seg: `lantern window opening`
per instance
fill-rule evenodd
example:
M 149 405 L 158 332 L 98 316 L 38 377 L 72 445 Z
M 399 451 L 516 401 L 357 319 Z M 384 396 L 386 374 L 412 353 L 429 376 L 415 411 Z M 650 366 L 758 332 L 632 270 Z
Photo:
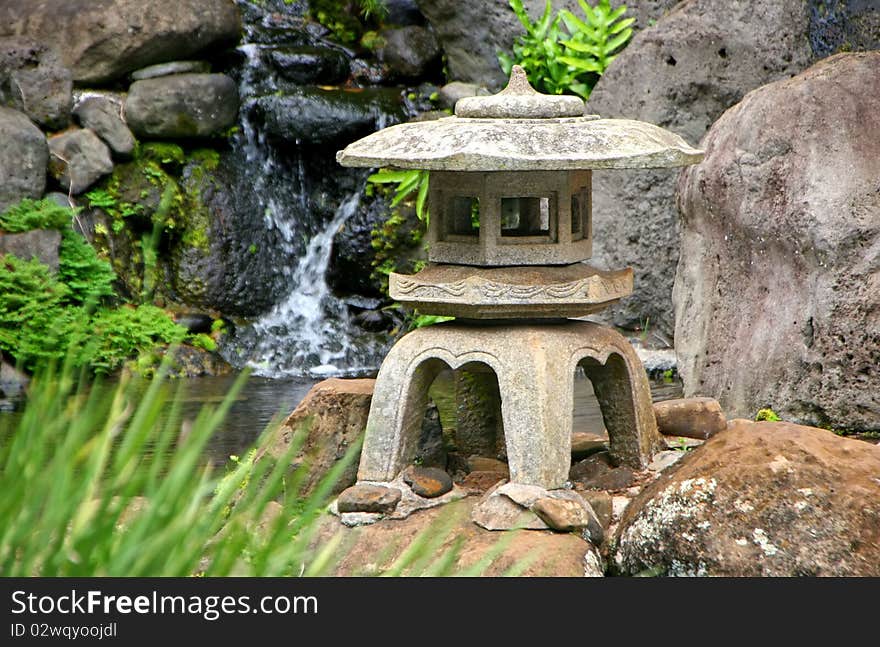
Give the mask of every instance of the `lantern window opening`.
M 500 219 L 498 243 L 503 244 L 550 243 L 556 242 L 556 232 L 558 217 L 558 202 L 555 192 L 548 194 L 501 196 L 499 206 Z
M 474 195 L 453 195 L 447 199 L 444 211 L 444 224 L 443 239 L 452 242 L 477 242 L 479 235 L 479 224 L 480 202 L 479 197 Z

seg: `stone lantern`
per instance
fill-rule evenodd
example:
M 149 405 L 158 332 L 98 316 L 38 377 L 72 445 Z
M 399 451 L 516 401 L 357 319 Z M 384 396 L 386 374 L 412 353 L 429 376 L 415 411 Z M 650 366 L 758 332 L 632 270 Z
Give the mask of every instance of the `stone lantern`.
M 530 87 L 522 69 L 515 65 L 508 87 L 494 96 L 461 98 L 452 117 L 392 126 L 348 145 L 336 158 L 341 165 L 430 170 L 428 245 L 428 265 L 415 275 L 391 274 L 389 283 L 391 298 L 422 313 L 455 316 L 455 321 L 419 329 L 404 336 L 390 351 L 378 372 L 358 473 L 358 484 L 390 484 L 414 461 L 429 386 L 443 368 L 490 368 L 497 377 L 510 482 L 556 492 L 564 488 L 569 469 L 575 369 L 580 366 L 592 382 L 608 432 L 612 460 L 641 470 L 664 445 L 656 428 L 647 376 L 635 351 L 620 333 L 595 323 L 571 319 L 599 311 L 633 292 L 633 269 L 602 271 L 585 263 L 593 251 L 591 170 L 682 166 L 699 162 L 704 154 L 673 133 L 644 122 L 584 115 L 584 103 L 579 97 L 542 95 Z

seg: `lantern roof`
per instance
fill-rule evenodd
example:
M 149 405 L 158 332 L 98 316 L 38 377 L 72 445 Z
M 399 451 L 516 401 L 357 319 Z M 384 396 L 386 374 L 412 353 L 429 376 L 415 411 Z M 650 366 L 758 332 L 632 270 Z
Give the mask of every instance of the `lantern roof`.
M 701 162 L 704 152 L 691 147 L 678 135 L 653 124 L 629 119 L 606 119 L 584 114 L 584 101 L 574 96 L 541 94 L 531 88 L 521 67 L 514 66 L 508 86 L 498 94 L 486 97 L 466 97 L 457 102 L 454 116 L 432 121 L 405 123 L 386 128 L 352 143 L 337 153 L 337 161 L 345 167 L 394 167 L 408 169 L 455 171 L 509 171 L 650 168 L 673 168 Z

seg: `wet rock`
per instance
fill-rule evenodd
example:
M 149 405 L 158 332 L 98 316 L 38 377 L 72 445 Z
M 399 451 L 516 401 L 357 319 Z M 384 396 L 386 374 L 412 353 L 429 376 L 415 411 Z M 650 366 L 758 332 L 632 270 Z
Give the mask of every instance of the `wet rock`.
M 380 310 L 367 310 L 357 313 L 353 318 L 353 322 L 365 331 L 372 332 L 382 332 L 390 329 L 392 321 L 385 313 Z
M 0 105 L 6 105 L 24 113 L 34 122 L 50 130 L 59 130 L 69 126 L 72 101 L 72 79 L 70 71 L 64 67 L 55 51 L 45 44 L 26 37 L 0 38 Z
M 572 435 L 572 447 L 571 452 L 573 460 L 579 460 L 601 451 L 606 451 L 608 448 L 608 440 L 601 436 L 586 432 L 574 432 Z
M 471 522 L 471 513 L 477 502 L 473 496 L 436 508 L 422 511 L 403 520 L 378 520 L 370 525 L 348 528 L 341 527 L 335 516 L 326 515 L 314 541 L 314 550 L 320 550 L 340 530 L 343 534 L 340 550 L 327 562 L 333 565 L 327 575 L 338 576 L 378 575 L 387 570 L 410 545 L 415 538 L 426 533 L 436 536 L 442 533 L 442 539 L 436 549 L 436 556 L 446 555 L 456 542 L 461 544 L 452 562 L 452 571 L 461 573 L 487 556 L 500 539 L 498 534 L 484 529 Z M 499 576 L 532 554 L 541 557 L 531 561 L 522 576 L 557 576 L 576 577 L 604 575 L 601 562 L 590 545 L 577 535 L 546 532 L 520 532 L 511 537 L 499 555 L 479 574 L 483 576 Z M 422 574 L 406 571 L 405 576 Z
M 403 478 L 405 483 L 410 486 L 413 492 L 421 497 L 430 498 L 434 498 L 442 495 L 452 490 L 453 484 L 451 477 L 444 471 L 438 468 L 413 466 L 407 469 L 404 473 Z
M 876 191 L 880 170 L 880 139 L 867 134 L 880 132 L 880 52 L 831 56 L 796 77 L 765 86 L 751 93 L 716 122 L 705 137 L 706 161 L 681 176 L 681 255 L 675 287 L 676 345 L 685 394 L 715 393 L 729 416 L 750 418 L 767 405 L 787 420 L 847 429 L 880 430 L 880 315 L 876 306 L 880 283 L 875 251 L 880 243 L 880 194 Z
M 381 36 L 385 43 L 377 53 L 380 60 L 387 65 L 392 74 L 398 79 L 414 79 L 426 76 L 432 71 L 431 67 L 439 61 L 441 51 L 438 43 L 432 32 L 425 28 L 418 26 L 409 26 L 393 29 L 386 29 L 381 32 Z
M 170 76 L 136 81 L 130 86 L 125 105 L 126 119 L 133 132 L 141 137 L 174 138 L 205 137 L 222 131 L 235 123 L 239 105 L 238 88 L 231 78 L 223 74 L 177 74 Z
M 193 60 L 191 61 L 174 61 L 156 64 L 135 71 L 130 75 L 133 81 L 149 79 L 176 74 L 192 73 L 203 74 L 210 73 L 211 69 L 210 63 L 206 61 Z
M 655 123 L 680 135 L 695 146 L 712 123 L 751 90 L 769 82 L 790 77 L 809 66 L 812 55 L 806 35 L 809 28 L 809 10 L 802 0 L 759 0 L 749 3 L 732 3 L 719 0 L 695 0 L 679 4 L 650 27 L 636 34 L 597 83 L 587 103 L 587 110 L 607 118 L 631 118 Z M 632 266 L 638 288 L 632 296 L 609 309 L 606 316 L 618 325 L 631 328 L 649 319 L 650 327 L 670 336 L 673 330 L 672 287 L 679 255 L 679 225 L 675 197 L 677 170 L 594 172 L 593 179 L 594 212 L 609 215 L 595 222 L 593 260 L 607 267 Z
M 682 436 L 691 438 L 706 439 L 726 428 L 727 421 L 719 403 L 713 398 L 699 397 L 667 400 L 655 403 L 653 407 L 660 433 L 669 436 Z
M 453 81 L 442 86 L 439 91 L 439 98 L 441 107 L 453 109 L 458 100 L 465 97 L 478 96 L 487 96 L 491 93 L 484 87 L 474 83 L 467 83 L 459 81 Z
M 62 60 L 63 65 L 70 69 L 76 82 L 98 84 L 112 81 L 131 71 L 155 63 L 186 58 L 209 47 L 216 48 L 235 44 L 240 37 L 241 25 L 238 10 L 233 0 L 115 0 L 6 0 L 0 7 L 0 36 L 23 34 L 43 43 L 52 43 Z
M 59 264 L 59 248 L 61 240 L 61 235 L 59 231 L 52 229 L 36 230 L 19 233 L 0 233 L 0 255 L 9 254 L 25 260 L 35 258 L 55 272 L 57 272 Z
M 286 453 L 296 433 L 307 433 L 306 438 L 292 461 L 293 466 L 306 466 L 308 471 L 302 483 L 301 496 L 308 496 L 328 471 L 345 456 L 352 444 L 362 435 L 366 425 L 375 381 L 370 379 L 340 379 L 332 378 L 321 382 L 314 386 L 282 425 L 266 449 L 274 458 L 280 458 Z M 359 452 L 351 457 L 351 461 L 331 490 L 334 495 L 355 483 L 359 458 Z
M 284 95 L 260 97 L 255 101 L 254 110 L 266 133 L 272 137 L 287 141 L 298 141 L 308 144 L 327 144 L 344 140 L 350 141 L 402 120 L 404 116 L 402 98 L 398 90 L 382 88 L 367 88 L 354 90 L 309 88 L 294 88 Z
M 384 0 L 384 4 L 386 8 L 387 12 L 386 24 L 403 26 L 414 25 L 424 25 L 425 19 L 418 7 L 416 0 Z
M 746 576 L 879 576 L 880 565 L 880 449 L 857 440 L 842 438 L 826 430 L 783 423 L 762 422 L 751 424 L 735 424 L 707 441 L 699 451 L 687 456 L 674 471 L 663 474 L 634 499 L 624 513 L 618 532 L 615 562 L 621 573 L 632 574 L 651 569 L 671 575 Z
M 175 348 L 169 349 L 172 363 L 169 373 L 170 377 L 184 377 L 189 378 L 198 377 L 227 375 L 232 372 L 232 368 L 218 353 L 187 345 L 181 345 Z
M 105 97 L 92 96 L 85 99 L 78 104 L 74 110 L 74 114 L 83 128 L 91 129 L 119 156 L 125 158 L 130 157 L 134 149 L 135 140 L 133 135 L 121 116 L 122 106 Z
M 26 115 L 13 109 L 0 106 L 0 141 L 5 142 L 0 148 L 0 177 L 4 178 L 0 184 L 0 212 L 24 198 L 39 198 L 45 189 L 46 181 L 46 174 L 49 152 L 45 137 L 40 129 L 30 121 Z
M 384 513 L 394 510 L 401 497 L 400 489 L 366 484 L 357 484 L 342 491 L 337 500 L 338 509 L 340 513 L 353 512 Z
M 330 85 L 343 81 L 348 77 L 350 72 L 348 58 L 341 51 L 329 48 L 309 47 L 288 47 L 271 50 L 269 54 L 270 61 L 281 77 L 300 85 L 323 84 Z
M 214 322 L 214 318 L 208 314 L 200 313 L 184 313 L 175 317 L 175 323 L 186 328 L 188 332 L 192 334 L 203 333 L 210 333 Z
M 103 176 L 113 171 L 113 165 L 110 150 L 91 129 L 73 129 L 52 137 L 48 141 L 50 156 L 48 167 L 49 173 L 66 189 L 75 195 L 84 192 Z

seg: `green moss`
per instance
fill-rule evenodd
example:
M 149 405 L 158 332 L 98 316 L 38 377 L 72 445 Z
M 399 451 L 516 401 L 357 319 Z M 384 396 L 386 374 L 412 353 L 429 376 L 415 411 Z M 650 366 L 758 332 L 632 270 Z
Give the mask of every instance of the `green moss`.
M 61 206 L 50 199 L 37 200 L 25 199 L 20 202 L 9 207 L 0 215 L 0 230 L 11 233 L 28 231 L 36 229 L 61 229 L 70 225 L 76 212 L 70 208 Z
M 770 408 L 763 408 L 758 411 L 755 417 L 755 421 L 781 421 L 781 418 Z
M 150 142 L 141 145 L 138 158 L 147 161 L 151 161 L 157 163 L 173 172 L 178 171 L 185 163 L 186 159 L 186 155 L 182 147 L 177 144 L 166 142 Z

